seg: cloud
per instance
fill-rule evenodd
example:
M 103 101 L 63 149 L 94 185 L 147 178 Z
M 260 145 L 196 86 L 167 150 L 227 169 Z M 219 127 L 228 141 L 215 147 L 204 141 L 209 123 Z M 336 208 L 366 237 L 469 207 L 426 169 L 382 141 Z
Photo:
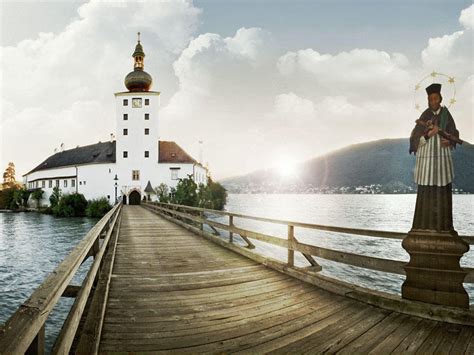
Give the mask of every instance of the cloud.
M 199 33 L 200 10 L 187 1 L 163 2 L 92 2 L 80 6 L 77 18 L 59 34 L 41 33 L 37 38 L 23 41 L 13 47 L 2 48 L 2 114 L 1 119 L 3 158 L 16 161 L 19 171 L 26 171 L 44 159 L 63 141 L 68 147 L 87 144 L 108 138 L 114 128 L 115 112 L 113 93 L 124 89 L 123 78 L 132 68 L 131 54 L 135 43 L 135 33 L 140 30 L 146 55 L 145 66 L 154 78 L 154 89 L 162 92 L 162 107 L 160 117 L 160 138 L 175 140 L 193 155 L 198 151 L 198 140 L 204 140 L 204 156 L 216 178 L 245 173 L 263 167 L 284 155 L 300 161 L 357 142 L 386 138 L 408 137 L 418 113 L 413 106 L 413 89 L 418 80 L 434 69 L 457 77 L 458 103 L 451 109 L 463 137 L 471 141 L 474 136 L 471 120 L 473 104 L 472 41 L 472 6 L 462 11 L 459 18 L 460 30 L 444 36 L 429 39 L 425 48 L 420 51 L 421 65 L 412 62 L 402 53 L 393 53 L 373 48 L 357 48 L 337 53 L 324 53 L 315 48 L 286 51 L 281 49 L 272 34 L 262 28 L 241 28 L 228 38 L 217 33 Z M 29 139 L 28 145 L 35 149 L 23 149 L 25 139 Z
M 471 31 L 474 27 L 474 5 L 471 5 L 471 6 L 461 11 L 459 22 L 467 29 L 471 29 Z
M 136 42 L 136 34 L 139 30 L 146 55 L 145 67 L 154 77 L 153 90 L 166 89 L 161 102 L 166 104 L 170 90 L 176 90 L 177 82 L 171 68 L 173 63 L 188 44 L 197 30 L 201 11 L 189 1 L 159 2 L 110 2 L 92 1 L 79 7 L 77 19 L 72 22 L 60 33 L 40 33 L 37 38 L 24 40 L 14 46 L 3 47 L 1 51 L 2 73 L 1 115 L 2 143 L 2 167 L 9 160 L 15 161 L 18 172 L 24 172 L 47 157 L 59 143 L 89 144 L 101 137 L 107 139 L 115 124 L 115 104 L 113 93 L 125 90 L 123 79 L 133 68 L 131 55 Z M 26 153 L 22 143 L 26 138 L 30 139 L 29 146 L 35 146 Z

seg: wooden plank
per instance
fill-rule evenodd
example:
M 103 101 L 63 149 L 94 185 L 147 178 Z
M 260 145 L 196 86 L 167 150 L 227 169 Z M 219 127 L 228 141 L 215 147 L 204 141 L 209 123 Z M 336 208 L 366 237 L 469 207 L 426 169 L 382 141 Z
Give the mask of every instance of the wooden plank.
M 461 331 L 459 335 L 454 343 L 452 348 L 451 349 L 451 353 L 454 354 L 471 353 L 471 355 L 474 351 L 472 351 L 468 352 L 468 346 L 474 344 L 474 333 L 471 327 L 468 327 L 464 326 Z
M 179 351 L 204 352 L 211 352 L 224 351 L 227 349 L 236 349 L 244 343 L 250 343 L 259 342 L 262 338 L 279 336 L 280 332 L 290 331 L 296 328 L 299 329 L 304 327 L 339 311 L 345 307 L 348 303 L 342 302 L 324 308 L 317 312 L 313 312 L 312 307 L 306 308 L 303 314 L 292 313 L 277 317 L 268 322 L 257 322 L 247 326 L 216 333 L 205 337 L 198 335 L 191 336 L 183 338 L 181 337 L 162 339 L 157 345 L 153 338 L 147 339 L 133 340 L 126 343 L 122 342 L 120 343 L 123 350 L 136 349 L 139 351 L 179 349 Z M 105 350 L 111 350 L 116 349 L 114 342 L 110 341 L 102 347 Z M 321 307 L 321 305 L 315 305 L 316 309 Z
M 415 353 L 417 350 L 429 335 L 437 324 L 438 323 L 424 319 L 423 319 L 415 329 L 415 330 L 402 340 L 400 344 L 394 349 L 392 353 L 397 354 L 408 354 Z
M 368 353 L 371 350 L 378 345 L 378 343 L 388 337 L 398 326 L 409 318 L 409 316 L 397 313 L 392 313 L 384 319 L 374 327 L 362 335 L 351 342 L 340 351 L 341 354 Z
M 404 322 L 392 333 L 386 338 L 377 344 L 377 346 L 370 351 L 370 354 L 381 354 L 390 353 L 396 349 L 404 339 L 412 333 L 414 329 L 420 325 L 422 319 L 417 317 L 411 317 Z

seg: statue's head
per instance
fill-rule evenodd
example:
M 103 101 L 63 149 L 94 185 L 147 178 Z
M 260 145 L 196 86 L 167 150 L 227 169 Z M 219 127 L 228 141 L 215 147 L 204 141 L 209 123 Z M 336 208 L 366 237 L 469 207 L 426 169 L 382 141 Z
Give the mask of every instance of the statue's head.
M 433 83 L 426 88 L 426 90 L 428 97 L 428 104 L 430 109 L 434 111 L 438 110 L 442 101 L 441 88 L 441 84 L 437 83 Z

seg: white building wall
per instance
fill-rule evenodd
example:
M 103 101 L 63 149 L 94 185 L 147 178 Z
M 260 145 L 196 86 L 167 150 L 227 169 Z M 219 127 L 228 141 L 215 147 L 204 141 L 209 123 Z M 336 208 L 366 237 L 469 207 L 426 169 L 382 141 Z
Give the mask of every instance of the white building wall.
M 102 164 L 91 164 L 65 167 L 43 170 L 29 174 L 24 176 L 24 182 L 27 188 L 41 188 L 44 192 L 41 202 L 41 206 L 47 206 L 54 187 L 58 186 L 62 194 L 81 193 L 89 200 L 104 197 L 108 197 L 111 204 L 115 203 L 114 186 L 114 179 L 116 168 L 116 164 L 112 163 L 104 163 Z M 30 198 L 29 204 L 33 204 Z

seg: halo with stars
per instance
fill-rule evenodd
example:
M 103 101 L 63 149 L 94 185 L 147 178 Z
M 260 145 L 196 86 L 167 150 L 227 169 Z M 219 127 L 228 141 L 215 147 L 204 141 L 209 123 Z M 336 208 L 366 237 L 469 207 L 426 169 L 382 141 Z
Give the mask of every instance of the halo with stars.
M 426 107 L 420 105 L 418 100 L 419 98 L 419 93 L 421 92 L 425 93 L 424 89 L 430 84 L 429 82 L 431 79 L 431 83 L 437 82 L 441 84 L 443 89 L 447 87 L 451 89 L 453 93 L 446 107 L 450 108 L 450 107 L 456 103 L 456 93 L 455 78 L 452 76 L 434 71 L 424 77 L 415 85 L 414 90 L 414 108 L 418 111 L 422 112 Z M 424 98 L 426 101 L 426 94 Z M 447 84 L 448 85 L 442 85 Z M 444 97 L 443 100 L 444 103 Z

